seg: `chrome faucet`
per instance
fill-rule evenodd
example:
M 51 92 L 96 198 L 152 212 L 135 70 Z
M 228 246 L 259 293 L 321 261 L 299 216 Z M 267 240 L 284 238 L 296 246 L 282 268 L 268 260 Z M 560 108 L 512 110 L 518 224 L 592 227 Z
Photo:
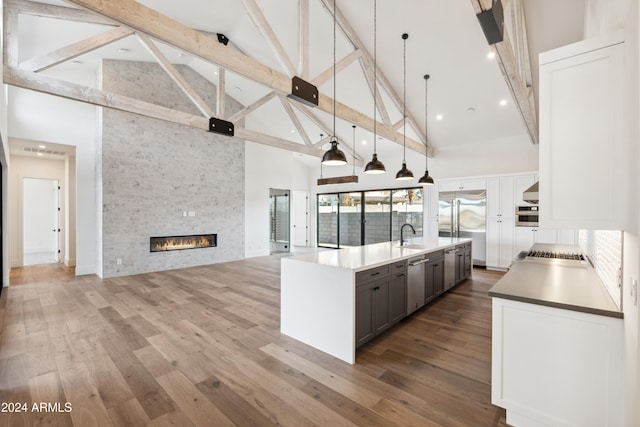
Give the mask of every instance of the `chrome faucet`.
M 415 234 L 416 234 L 415 228 L 410 223 L 406 223 L 402 225 L 400 229 L 400 246 L 404 245 L 405 241 L 406 242 L 403 237 L 403 230 L 405 226 L 409 226 L 412 230 L 414 235 Z

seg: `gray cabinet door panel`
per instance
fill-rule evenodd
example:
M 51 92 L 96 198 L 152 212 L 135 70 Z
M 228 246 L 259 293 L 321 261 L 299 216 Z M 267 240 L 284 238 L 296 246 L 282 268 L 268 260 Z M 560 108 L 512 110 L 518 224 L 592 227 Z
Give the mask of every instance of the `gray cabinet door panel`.
M 402 320 L 406 315 L 406 302 L 407 280 L 407 275 L 406 270 L 395 274 L 391 277 L 389 296 L 389 304 L 390 320 L 392 324 Z

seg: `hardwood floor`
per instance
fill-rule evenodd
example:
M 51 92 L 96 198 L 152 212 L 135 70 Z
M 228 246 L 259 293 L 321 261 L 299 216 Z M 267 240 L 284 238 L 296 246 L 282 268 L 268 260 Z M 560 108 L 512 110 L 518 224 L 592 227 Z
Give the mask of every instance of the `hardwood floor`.
M 505 426 L 505 411 L 490 404 L 491 304 L 487 291 L 502 274 L 475 269 L 474 276 L 359 350 L 355 366 L 345 363 L 279 333 L 279 286 L 280 258 L 275 256 L 193 268 L 101 280 L 94 276 L 72 276 L 72 272 L 56 265 L 11 270 L 12 286 L 3 290 L 0 300 L 0 404 L 27 403 L 27 412 L 0 412 L 0 426 L 56 425 L 61 426 L 192 426 L 273 426 Z M 33 403 L 61 404 L 42 412 L 31 411 Z M 72 411 L 64 412 L 67 401 Z

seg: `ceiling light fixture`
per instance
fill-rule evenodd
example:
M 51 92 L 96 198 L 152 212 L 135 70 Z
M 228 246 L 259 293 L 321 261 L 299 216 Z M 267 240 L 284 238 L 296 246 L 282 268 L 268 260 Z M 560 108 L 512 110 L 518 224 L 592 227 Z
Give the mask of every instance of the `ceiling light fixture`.
M 406 163 L 406 40 L 409 34 L 405 33 L 402 35 L 403 43 L 403 110 L 403 159 L 402 168 L 397 172 L 396 176 L 396 180 L 409 180 L 414 178 L 412 171 L 407 168 Z
M 45 149 L 47 147 L 44 145 L 39 145 L 38 147 L 41 149 Z
M 495 51 L 491 51 L 487 54 L 487 58 L 490 59 L 494 59 L 496 55 Z
M 428 74 L 424 76 L 425 82 L 425 141 L 427 141 L 425 148 L 425 174 L 419 179 L 418 183 L 425 185 L 434 185 L 434 180 L 430 175 L 429 177 L 428 166 L 428 139 L 427 130 L 428 112 L 427 108 L 428 104 L 428 80 L 430 77 Z
M 440 121 L 443 120 L 443 116 L 442 114 L 438 114 L 436 117 L 436 119 Z M 424 77 L 427 78 L 428 80 L 428 77 Z
M 333 135 L 330 140 L 331 148 L 326 152 L 324 153 L 321 163 L 327 165 L 343 165 L 347 163 L 346 155 L 338 148 L 338 140 L 336 134 L 336 20 L 336 6 L 337 0 L 334 0 L 333 9 L 333 16 L 334 20 L 333 29 Z
M 374 73 L 373 86 L 374 94 L 373 96 L 374 100 L 373 133 L 374 133 L 373 137 L 374 147 L 372 159 L 365 167 L 364 173 L 369 174 L 382 174 L 386 172 L 386 169 L 384 165 L 377 157 L 377 142 L 376 144 L 377 137 L 376 133 L 377 129 L 376 127 L 377 121 L 377 36 L 376 32 L 377 20 L 377 2 L 374 0 L 374 22 L 373 26 L 374 34 L 374 47 L 373 51 L 374 59 Z
M 502 99 L 501 101 L 500 99 L 500 103 L 499 101 L 500 106 L 505 106 L 507 105 L 507 101 L 506 99 Z

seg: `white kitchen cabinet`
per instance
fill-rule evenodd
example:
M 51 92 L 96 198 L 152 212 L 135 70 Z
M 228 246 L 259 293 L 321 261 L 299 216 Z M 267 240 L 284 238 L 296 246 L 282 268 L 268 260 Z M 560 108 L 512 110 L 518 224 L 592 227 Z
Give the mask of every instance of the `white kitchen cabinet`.
M 439 194 L 437 185 L 432 185 L 424 187 L 425 194 L 424 196 L 427 203 L 426 210 L 428 218 L 438 217 L 439 213 Z
M 487 178 L 487 218 L 512 218 L 515 216 L 514 189 L 514 176 L 503 176 L 505 177 Z
M 486 251 L 486 267 L 489 269 L 507 269 L 510 265 L 515 255 L 514 248 L 514 233 L 515 223 L 513 218 L 487 218 L 486 227 L 486 240 L 487 244 Z
M 508 425 L 525 426 L 624 426 L 623 417 L 623 320 L 617 318 L 527 303 L 494 297 L 492 301 L 492 403 L 506 409 L 506 421 Z
M 625 138 L 624 63 L 624 35 L 620 32 L 608 36 L 589 39 L 540 54 L 539 93 L 540 141 L 539 145 L 540 203 L 540 223 L 546 227 L 594 229 L 625 229 L 629 211 L 628 182 L 632 165 L 627 147 L 629 138 Z
M 558 229 L 557 243 L 564 245 L 578 245 L 578 231 L 574 229 Z
M 516 226 L 514 236 L 514 254 L 518 254 L 519 252 L 528 250 L 536 243 L 543 243 L 554 244 L 558 243 L 558 232 L 556 229 L 535 227 L 521 227 Z
M 449 191 L 479 190 L 487 189 L 487 180 L 484 178 L 469 178 L 467 179 L 461 179 L 443 180 L 438 182 L 438 188 L 440 192 Z

